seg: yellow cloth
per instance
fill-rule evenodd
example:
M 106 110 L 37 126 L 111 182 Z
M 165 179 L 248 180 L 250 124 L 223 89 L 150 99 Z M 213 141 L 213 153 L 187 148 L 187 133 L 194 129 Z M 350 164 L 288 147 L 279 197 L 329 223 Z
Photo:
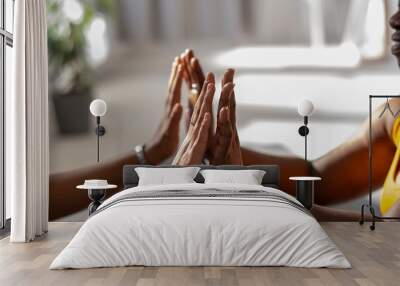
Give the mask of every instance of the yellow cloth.
M 380 201 L 380 209 L 383 216 L 400 198 L 400 185 L 396 183 L 396 178 L 399 170 L 398 166 L 400 158 L 400 117 L 397 117 L 394 123 L 392 130 L 392 139 L 397 147 L 396 152 L 393 159 L 385 181 L 384 183 L 383 190 Z

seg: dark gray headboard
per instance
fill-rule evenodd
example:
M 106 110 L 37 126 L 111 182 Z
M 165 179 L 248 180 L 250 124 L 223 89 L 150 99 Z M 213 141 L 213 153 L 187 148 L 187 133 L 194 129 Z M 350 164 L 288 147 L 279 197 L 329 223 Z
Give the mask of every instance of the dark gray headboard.
M 202 169 L 220 169 L 239 170 L 254 169 L 267 171 L 262 180 L 262 185 L 268 187 L 279 188 L 280 173 L 279 166 L 275 165 L 259 165 L 245 166 L 223 165 L 219 166 L 203 165 L 198 165 Z M 135 170 L 136 167 L 140 167 L 159 168 L 161 167 L 166 168 L 179 168 L 182 166 L 168 165 L 161 166 L 139 165 L 125 165 L 123 169 L 123 179 L 124 189 L 130 188 L 138 185 L 139 178 Z M 199 183 L 203 183 L 204 179 L 200 173 L 196 176 L 195 181 Z

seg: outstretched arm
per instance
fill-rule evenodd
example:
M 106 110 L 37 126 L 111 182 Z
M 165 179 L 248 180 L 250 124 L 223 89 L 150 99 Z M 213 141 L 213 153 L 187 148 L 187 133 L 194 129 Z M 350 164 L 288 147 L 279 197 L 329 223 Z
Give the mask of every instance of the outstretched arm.
M 122 187 L 122 170 L 124 165 L 129 164 L 138 164 L 139 161 L 133 149 L 132 152 L 111 160 L 106 161 L 98 164 L 66 172 L 51 174 L 49 178 L 49 219 L 53 220 L 63 216 L 71 214 L 80 210 L 88 206 L 89 200 L 86 192 L 74 190 L 76 186 L 83 183 L 85 179 L 94 179 L 99 178 L 106 179 L 112 183 Z M 144 153 L 145 159 L 148 164 L 155 165 L 159 164 L 173 155 L 177 151 L 179 140 L 179 124 L 182 113 L 182 107 L 180 103 L 181 97 L 181 88 L 183 77 L 183 72 L 182 67 L 177 57 L 172 66 L 164 115 L 158 128 L 150 142 L 146 143 Z
M 318 188 L 323 191 L 315 193 L 315 199 L 317 203 L 324 205 L 338 203 L 364 195 L 368 190 L 368 122 L 365 122 L 358 133 L 350 139 L 326 154 L 310 162 L 305 162 L 302 158 L 275 156 L 252 151 L 242 148 L 243 161 L 246 165 L 255 164 L 277 164 L 281 166 L 282 188 L 292 194 L 295 193 L 294 184 L 287 179 L 291 176 L 314 175 L 320 176 L 324 179 L 318 183 Z M 391 138 L 391 132 L 394 119 L 388 112 L 380 119 L 379 117 L 382 107 L 378 107 L 373 114 L 372 119 L 373 166 L 373 175 L 374 179 L 373 183 L 375 188 L 382 186 L 391 163 L 395 152 L 395 146 Z M 400 100 L 395 99 L 390 102 L 393 110 L 400 110 Z

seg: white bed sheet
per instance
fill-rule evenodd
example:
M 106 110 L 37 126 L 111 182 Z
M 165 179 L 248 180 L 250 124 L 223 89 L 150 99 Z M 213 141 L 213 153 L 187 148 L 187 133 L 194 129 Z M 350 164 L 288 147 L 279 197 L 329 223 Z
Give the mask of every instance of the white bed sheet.
M 276 266 L 350 268 L 350 264 L 344 256 L 313 217 L 290 205 L 260 199 L 232 198 L 164 198 L 133 201 L 124 201 L 111 206 L 88 219 L 72 240 L 51 264 L 50 269 L 108 267 L 135 265 L 158 266 Z M 193 184 L 136 187 L 118 193 L 104 202 L 99 209 L 105 207 L 121 197 L 133 192 L 173 190 L 203 190 L 211 187 L 220 190 L 260 190 L 284 196 L 297 203 L 294 198 L 276 189 L 251 185 L 211 184 Z

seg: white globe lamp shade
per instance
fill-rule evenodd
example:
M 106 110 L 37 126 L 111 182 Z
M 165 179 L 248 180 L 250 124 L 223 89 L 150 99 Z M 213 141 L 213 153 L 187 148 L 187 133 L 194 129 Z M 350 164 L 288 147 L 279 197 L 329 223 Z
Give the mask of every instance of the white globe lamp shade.
M 311 115 L 314 109 L 314 107 L 313 103 L 309 100 L 306 99 L 306 100 L 301 101 L 298 106 L 298 113 L 302 116 L 307 116 Z
M 105 101 L 100 99 L 96 99 L 92 101 L 90 105 L 90 111 L 94 116 L 98 117 L 104 116 L 107 110 L 107 105 Z

